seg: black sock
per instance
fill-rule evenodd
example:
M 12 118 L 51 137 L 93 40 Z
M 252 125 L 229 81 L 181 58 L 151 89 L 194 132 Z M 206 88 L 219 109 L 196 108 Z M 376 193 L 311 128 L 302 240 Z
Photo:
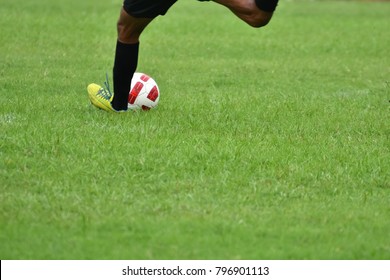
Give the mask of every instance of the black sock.
M 136 70 L 138 61 L 139 43 L 133 44 L 125 44 L 117 41 L 115 57 L 113 72 L 114 96 L 112 101 L 112 105 L 115 110 L 127 110 L 128 104 L 128 97 L 131 85 L 131 80 L 133 75 Z

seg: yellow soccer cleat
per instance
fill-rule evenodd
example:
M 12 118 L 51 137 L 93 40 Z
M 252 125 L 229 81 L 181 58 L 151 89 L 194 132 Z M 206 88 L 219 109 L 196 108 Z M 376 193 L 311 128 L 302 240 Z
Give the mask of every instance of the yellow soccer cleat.
M 126 112 L 125 110 L 119 111 L 118 111 L 113 108 L 111 103 L 113 99 L 114 95 L 111 91 L 108 79 L 108 75 L 106 74 L 105 88 L 104 88 L 99 85 L 92 83 L 94 84 L 89 84 L 87 88 L 89 98 L 92 104 L 98 108 L 104 110 L 108 112 L 116 112 L 120 113 L 122 112 Z
M 111 104 L 112 98 L 113 100 L 113 95 L 109 89 L 106 89 L 96 84 L 89 84 L 87 88 L 89 98 L 92 104 L 98 108 L 110 112 L 117 112 L 113 108 Z

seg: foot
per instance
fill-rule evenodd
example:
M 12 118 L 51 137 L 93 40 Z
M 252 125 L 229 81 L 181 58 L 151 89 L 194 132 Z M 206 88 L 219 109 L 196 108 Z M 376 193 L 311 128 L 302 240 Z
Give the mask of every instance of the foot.
M 112 106 L 111 102 L 112 102 L 114 96 L 110 89 L 110 86 L 108 81 L 108 77 L 106 74 L 106 77 L 105 88 L 99 85 L 93 83 L 88 85 L 87 89 L 89 98 L 92 104 L 98 108 L 104 110 L 108 112 L 124 112 L 126 111 L 121 111 L 115 110 Z
M 89 98 L 92 104 L 98 108 L 109 112 L 115 112 L 116 110 L 112 107 L 111 102 L 113 98 L 113 94 L 107 89 L 104 88 L 99 85 L 93 83 L 93 84 L 88 85 L 87 89 Z

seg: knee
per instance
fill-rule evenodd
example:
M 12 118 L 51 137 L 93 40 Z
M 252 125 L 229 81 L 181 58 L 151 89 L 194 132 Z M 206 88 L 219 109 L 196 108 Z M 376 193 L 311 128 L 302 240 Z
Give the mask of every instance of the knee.
M 125 23 L 119 19 L 117 23 L 117 35 L 119 40 L 123 40 L 127 38 L 128 36 L 129 38 L 127 30 L 128 29 Z
M 134 32 L 128 24 L 120 19 L 119 19 L 117 23 L 117 32 L 118 40 L 124 43 L 133 43 L 138 42 L 139 38 L 139 36 L 138 32 Z
M 253 2 L 250 8 L 246 11 L 248 11 L 246 19 L 246 23 L 255 28 L 259 28 L 267 25 L 270 21 L 272 17 L 273 13 L 274 12 L 269 12 L 261 10 L 256 6 L 255 6 Z
M 270 15 L 266 15 L 255 13 L 247 18 L 246 23 L 250 25 L 251 27 L 258 28 L 266 26 L 270 21 L 272 16 L 272 14 Z
M 122 8 L 119 18 L 117 22 L 117 30 L 118 40 L 124 43 L 130 44 L 137 43 L 141 34 L 146 26 L 151 22 L 152 18 L 136 18 L 130 15 Z

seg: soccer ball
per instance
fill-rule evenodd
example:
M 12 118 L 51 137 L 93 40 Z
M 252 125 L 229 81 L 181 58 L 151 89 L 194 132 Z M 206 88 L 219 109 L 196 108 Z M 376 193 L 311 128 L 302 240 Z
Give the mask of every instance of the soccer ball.
M 143 73 L 136 72 L 133 76 L 131 83 L 131 89 L 129 93 L 128 102 L 128 109 L 135 110 L 140 109 L 145 110 L 149 110 L 157 106 L 160 96 L 160 92 L 157 83 L 149 76 Z

